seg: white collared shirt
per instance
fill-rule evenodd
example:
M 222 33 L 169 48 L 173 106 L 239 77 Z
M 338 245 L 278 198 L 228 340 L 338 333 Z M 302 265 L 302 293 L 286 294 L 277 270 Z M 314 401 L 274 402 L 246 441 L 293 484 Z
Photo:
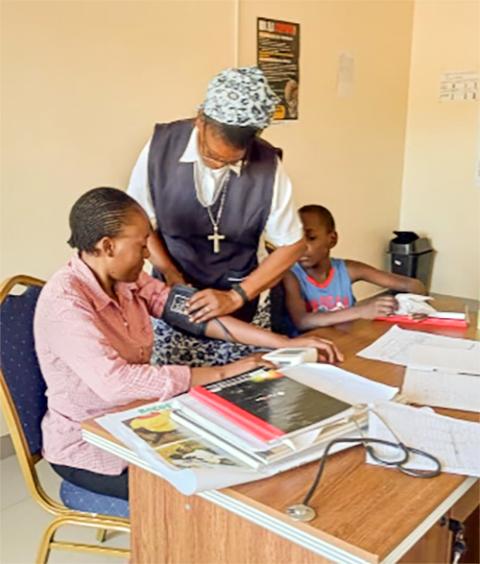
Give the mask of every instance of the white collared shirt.
M 278 157 L 273 189 L 271 210 L 265 226 L 264 235 L 265 240 L 277 247 L 293 244 L 299 241 L 303 236 L 303 229 L 293 200 L 292 185 Z M 241 162 L 216 169 L 211 169 L 205 165 L 198 151 L 197 137 L 198 131 L 195 126 L 184 152 L 178 162 L 191 162 L 198 167 L 199 175 L 202 181 L 198 188 L 203 202 L 209 205 L 214 201 L 218 189 L 222 184 L 221 180 L 228 170 L 237 175 L 241 173 Z M 132 171 L 127 191 L 145 210 L 154 226 L 156 227 L 156 219 L 148 179 L 148 158 L 151 140 L 149 140 L 142 150 Z

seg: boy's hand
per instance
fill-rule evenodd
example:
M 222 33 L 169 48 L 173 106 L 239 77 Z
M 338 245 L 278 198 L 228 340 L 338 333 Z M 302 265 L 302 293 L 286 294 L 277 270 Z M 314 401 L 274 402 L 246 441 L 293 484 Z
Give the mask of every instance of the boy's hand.
M 424 285 L 420 280 L 412 278 L 409 282 L 409 292 L 422 295 L 426 295 L 427 293 L 426 289 Z
M 398 303 L 394 297 L 390 296 L 382 296 L 366 304 L 358 306 L 361 311 L 361 317 L 364 319 L 373 319 L 377 317 L 384 317 L 393 314 L 398 307 Z

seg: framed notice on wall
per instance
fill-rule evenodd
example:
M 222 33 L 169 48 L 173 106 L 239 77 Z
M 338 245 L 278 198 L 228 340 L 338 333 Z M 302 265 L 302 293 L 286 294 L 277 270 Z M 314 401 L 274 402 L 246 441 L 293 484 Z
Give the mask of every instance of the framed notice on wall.
M 277 107 L 274 116 L 274 120 L 298 120 L 299 64 L 299 45 L 300 25 L 295 23 L 263 18 L 257 18 L 257 64 L 264 72 L 272 89 L 282 101 Z

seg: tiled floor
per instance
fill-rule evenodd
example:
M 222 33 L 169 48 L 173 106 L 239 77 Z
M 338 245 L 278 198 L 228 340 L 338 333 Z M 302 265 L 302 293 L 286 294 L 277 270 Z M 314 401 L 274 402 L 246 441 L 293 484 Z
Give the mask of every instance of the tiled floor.
M 0 461 L 0 488 L 1 504 L 0 527 L 0 564 L 34 564 L 42 535 L 46 527 L 53 518 L 36 503 L 32 500 L 27 492 L 16 458 L 13 456 Z M 123 559 L 92 554 L 83 554 L 78 552 L 52 551 L 47 564 L 97 564 L 101 563 L 124 564 Z M 41 482 L 48 494 L 54 499 L 58 499 L 58 494 L 60 479 L 51 469 L 47 463 L 40 461 L 38 468 Z M 91 543 L 96 542 L 94 529 L 68 526 L 58 532 L 58 539 Z M 129 541 L 128 534 L 111 533 L 105 544 L 114 546 L 128 547 Z

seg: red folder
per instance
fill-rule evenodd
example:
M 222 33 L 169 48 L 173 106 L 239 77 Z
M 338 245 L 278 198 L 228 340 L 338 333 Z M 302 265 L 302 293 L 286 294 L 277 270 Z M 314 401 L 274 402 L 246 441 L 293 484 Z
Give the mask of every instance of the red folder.
M 392 316 L 376 317 L 375 320 L 399 324 L 414 325 L 420 327 L 432 326 L 437 327 L 446 327 L 467 328 L 469 323 L 464 319 L 456 319 L 428 317 L 420 320 L 413 319 L 412 317 L 403 315 L 390 315 Z
M 273 439 L 277 439 L 285 434 L 283 431 L 219 396 L 213 393 L 201 386 L 195 386 L 190 389 L 189 394 L 218 411 L 226 418 L 262 441 L 269 441 Z

